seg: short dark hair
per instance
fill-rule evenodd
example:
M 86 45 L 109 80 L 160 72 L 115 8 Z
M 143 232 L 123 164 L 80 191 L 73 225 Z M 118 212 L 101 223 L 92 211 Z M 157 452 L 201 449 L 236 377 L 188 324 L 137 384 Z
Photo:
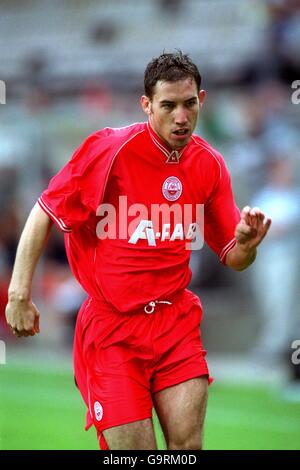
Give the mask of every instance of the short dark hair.
M 163 53 L 158 57 L 153 59 L 146 67 L 144 75 L 144 89 L 145 95 L 152 100 L 155 86 L 158 81 L 166 81 L 173 82 L 190 78 L 194 79 L 196 83 L 198 92 L 200 91 L 201 81 L 201 75 L 196 65 L 191 60 L 187 54 L 184 54 L 179 50 L 174 53 Z

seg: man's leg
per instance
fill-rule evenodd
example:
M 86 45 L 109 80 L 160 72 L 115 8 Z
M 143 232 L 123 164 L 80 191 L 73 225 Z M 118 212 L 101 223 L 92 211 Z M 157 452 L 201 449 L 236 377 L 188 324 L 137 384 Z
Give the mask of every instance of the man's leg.
M 137 421 L 123 425 L 117 426 L 104 430 L 103 434 L 110 450 L 157 450 L 153 427 L 152 419 L 146 419 L 144 420 Z
M 157 393 L 153 396 L 154 405 L 166 440 L 168 449 L 173 450 L 173 449 L 198 450 L 202 449 L 202 435 L 206 409 L 208 390 L 208 378 L 204 375 L 203 377 L 195 378 L 167 388 Z

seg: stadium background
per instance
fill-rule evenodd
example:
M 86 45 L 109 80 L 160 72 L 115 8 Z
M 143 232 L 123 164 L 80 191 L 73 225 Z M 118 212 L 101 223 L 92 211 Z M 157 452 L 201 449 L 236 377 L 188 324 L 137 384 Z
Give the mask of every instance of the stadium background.
M 84 295 L 72 279 L 65 259 L 62 236 L 54 229 L 46 253 L 38 269 L 34 283 L 34 298 L 42 314 L 39 337 L 16 340 L 10 334 L 3 321 L 7 289 L 19 234 L 29 211 L 51 176 L 68 160 L 74 149 L 86 135 L 104 126 L 119 127 L 145 118 L 139 107 L 144 67 L 152 56 L 179 48 L 189 53 L 199 66 L 208 95 L 197 131 L 222 152 L 231 172 L 236 199 L 240 207 L 252 201 L 269 179 L 272 171 L 277 168 L 277 175 L 293 174 L 292 189 L 299 188 L 300 105 L 292 102 L 292 83 L 300 78 L 300 2 L 295 0 L 114 0 L 0 0 L 0 79 L 6 83 L 6 104 L 0 104 L 0 337 L 6 346 L 6 364 L 0 364 L 0 449 L 32 449 L 97 448 L 95 435 L 83 431 L 84 408 L 73 384 L 71 366 L 71 345 L 75 314 Z M 193 253 L 191 264 L 193 272 L 192 288 L 201 296 L 205 310 L 203 334 L 212 373 L 216 379 L 211 391 L 208 409 L 205 445 L 207 449 L 300 449 L 300 407 L 299 374 L 291 365 L 291 342 L 300 338 L 299 322 L 293 323 L 287 315 L 291 336 L 280 358 L 253 355 L 253 346 L 262 326 L 260 311 L 260 291 L 281 289 L 281 284 L 273 285 L 266 274 L 262 288 L 253 283 L 253 267 L 243 273 L 230 272 L 220 265 L 215 256 L 206 249 Z M 299 218 L 289 234 L 279 239 L 281 258 L 291 246 L 294 258 L 299 266 Z M 300 315 L 297 288 L 287 300 L 296 320 Z M 299 272 L 290 270 L 295 282 L 299 282 Z M 274 271 L 280 268 L 276 259 L 271 259 Z

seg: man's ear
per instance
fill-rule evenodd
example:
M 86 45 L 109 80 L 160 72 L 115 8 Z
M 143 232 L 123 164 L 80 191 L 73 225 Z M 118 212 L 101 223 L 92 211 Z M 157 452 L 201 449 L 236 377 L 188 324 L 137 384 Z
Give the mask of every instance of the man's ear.
M 142 95 L 140 101 L 143 110 L 149 117 L 151 113 L 152 112 L 151 105 L 151 101 L 146 95 Z
M 206 96 L 206 91 L 202 89 L 199 92 L 199 99 L 200 107 L 202 107 L 204 103 Z

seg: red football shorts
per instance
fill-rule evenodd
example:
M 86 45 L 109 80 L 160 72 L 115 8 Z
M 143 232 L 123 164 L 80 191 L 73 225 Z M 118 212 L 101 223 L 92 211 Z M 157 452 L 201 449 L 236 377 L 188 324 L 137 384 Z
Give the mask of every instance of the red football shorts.
M 127 313 L 120 313 L 103 299 L 88 299 L 81 307 L 77 321 L 74 344 L 74 366 L 77 385 L 88 407 L 87 420 L 87 429 L 92 423 L 96 427 L 101 446 L 101 432 L 108 428 L 152 417 L 152 395 L 166 388 L 192 378 L 209 374 L 205 358 L 206 352 L 203 348 L 200 336 L 200 324 L 202 316 L 202 310 L 199 298 L 187 289 L 176 294 L 170 299 L 165 299 L 170 303 L 156 303 L 154 308 L 148 305 L 147 310 L 154 312 L 146 313 L 143 308 Z

